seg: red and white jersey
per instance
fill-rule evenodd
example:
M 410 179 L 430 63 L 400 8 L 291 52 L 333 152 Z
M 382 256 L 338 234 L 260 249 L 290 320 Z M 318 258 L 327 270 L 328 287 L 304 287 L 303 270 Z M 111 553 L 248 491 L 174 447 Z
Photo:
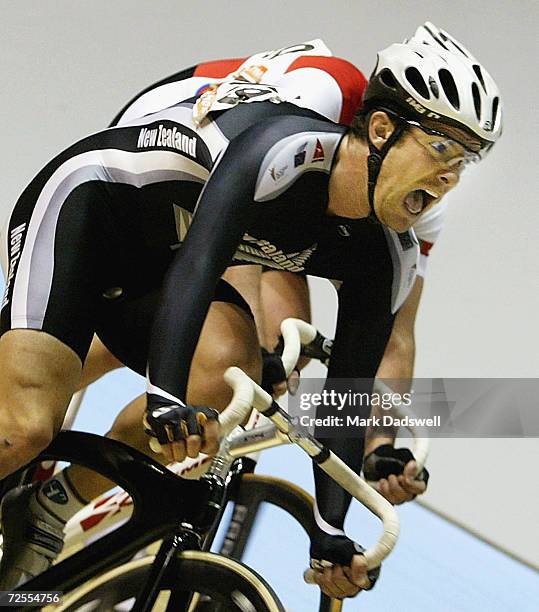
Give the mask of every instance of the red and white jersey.
M 149 87 L 136 96 L 120 113 L 112 125 L 120 125 L 148 114 L 160 111 L 184 100 L 195 97 L 204 98 L 209 107 L 204 109 L 204 116 L 208 112 L 228 109 L 241 102 L 264 101 L 273 98 L 275 102 L 286 101 L 313 110 L 335 122 L 349 124 L 360 106 L 367 79 L 355 66 L 346 60 L 332 56 L 331 52 L 321 40 L 315 40 L 288 47 L 256 54 L 248 58 L 218 60 L 199 64 L 175 74 Z M 194 118 L 199 124 L 203 116 Z M 194 112 L 201 106 L 197 101 Z M 212 91 L 219 94 L 209 96 Z
M 428 211 L 423 214 L 419 220 L 415 223 L 413 228 L 420 245 L 420 253 L 417 272 L 418 276 L 425 277 L 426 269 L 430 250 L 436 241 L 442 229 L 446 212 L 447 204 L 444 200 L 434 206 Z

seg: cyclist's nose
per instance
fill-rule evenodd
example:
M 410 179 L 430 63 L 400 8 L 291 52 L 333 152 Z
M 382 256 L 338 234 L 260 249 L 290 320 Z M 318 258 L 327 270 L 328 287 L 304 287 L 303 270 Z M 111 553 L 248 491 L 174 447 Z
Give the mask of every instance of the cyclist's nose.
M 453 188 L 458 184 L 460 177 L 460 173 L 456 170 L 447 170 L 441 171 L 438 175 L 438 179 L 443 186 L 446 192 Z

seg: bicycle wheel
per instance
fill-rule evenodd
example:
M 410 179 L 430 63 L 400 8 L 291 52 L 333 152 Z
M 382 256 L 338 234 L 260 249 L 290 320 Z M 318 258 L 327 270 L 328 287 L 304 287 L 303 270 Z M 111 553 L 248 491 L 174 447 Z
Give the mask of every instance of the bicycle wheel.
M 284 608 L 271 588 L 262 577 L 242 563 L 213 553 L 194 551 L 185 551 L 178 558 L 178 572 L 163 582 L 159 595 L 153 608 L 153 612 L 161 612 L 166 610 L 171 587 L 179 585 L 187 591 L 211 597 L 211 609 L 226 612 L 284 612 Z M 82 587 L 64 596 L 62 605 L 43 609 L 52 612 L 123 612 L 131 609 L 139 590 L 150 570 L 155 557 L 149 556 L 126 563 L 90 581 Z M 208 609 L 208 603 L 198 606 L 194 600 L 188 611 Z

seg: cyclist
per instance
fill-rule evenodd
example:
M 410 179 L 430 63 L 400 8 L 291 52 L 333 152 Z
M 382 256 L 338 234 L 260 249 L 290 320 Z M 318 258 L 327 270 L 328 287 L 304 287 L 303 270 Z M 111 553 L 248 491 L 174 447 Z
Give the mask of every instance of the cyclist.
M 492 146 L 502 129 L 498 95 L 490 75 L 462 50 L 460 55 L 415 42 L 384 49 L 365 94 L 365 110 L 349 128 L 329 123 L 317 114 L 286 102 L 247 104 L 204 118 L 198 127 L 193 121 L 192 106 L 185 103 L 84 139 L 57 157 L 41 171 L 19 199 L 9 224 L 10 262 L 2 318 L 0 349 L 3 444 L 0 449 L 4 474 L 25 463 L 45 445 L 61 423 L 66 404 L 75 386 L 93 333 L 97 329 L 127 364 L 143 372 L 147 342 L 140 339 L 141 327 L 119 330 L 119 323 L 129 324 L 128 308 L 154 291 L 159 271 L 164 278 L 153 323 L 148 372 L 148 423 L 173 456 L 186 440 L 187 448 L 213 450 L 216 440 L 215 414 L 207 408 L 184 405 L 189 365 L 213 295 L 207 322 L 229 323 L 232 339 L 252 371 L 260 367 L 256 352 L 256 335 L 245 302 L 228 284 L 216 282 L 231 258 L 342 280 L 338 326 L 330 371 L 332 377 L 374 377 L 391 329 L 393 315 L 410 290 L 418 249 L 410 228 L 424 212 L 456 185 L 464 162 L 478 158 Z M 312 537 L 311 556 L 337 563 L 320 574 L 319 583 L 330 595 L 348 596 L 369 585 L 359 549 L 342 533 L 342 522 L 349 501 L 317 472 L 317 531 Z M 178 200 L 197 212 L 179 251 L 170 250 L 181 240 L 169 204 Z M 354 468 L 360 469 L 359 442 L 339 439 L 329 442 Z M 349 228 L 348 242 L 335 239 L 344 222 Z M 359 356 L 352 353 L 359 339 L 363 349 Z M 24 418 L 30 409 L 35 419 Z
M 366 81 L 360 71 L 347 61 L 331 56 L 328 48 L 319 39 L 273 51 L 259 53 L 248 58 L 207 62 L 179 72 L 144 90 L 119 112 L 112 125 L 122 124 L 135 117 L 166 108 L 177 101 L 199 95 L 206 90 L 213 94 L 218 84 L 228 83 L 230 88 L 240 78 L 269 81 L 277 87 L 296 91 L 296 100 L 337 122 L 348 123 L 359 110 Z M 256 321 L 261 341 L 268 348 L 275 346 L 281 320 L 287 316 L 310 319 L 309 298 L 305 276 L 267 269 L 260 275 L 260 266 L 235 266 L 226 271 L 224 277 L 246 297 Z M 43 504 L 41 520 L 54 523 L 57 514 L 66 521 L 89 500 L 106 491 L 112 483 L 81 466 L 71 466 L 66 473 L 55 475 L 41 491 Z M 415 288 L 398 312 L 379 372 L 387 378 L 410 378 L 413 365 L 413 351 L 409 350 L 418 301 Z M 147 452 L 147 439 L 140 429 L 140 420 L 145 408 L 145 396 L 131 403 L 116 419 L 108 435 Z M 399 478 L 379 479 L 379 489 L 394 504 L 411 499 L 425 490 L 425 482 L 414 478 L 415 463 L 411 462 L 401 470 L 404 474 Z M 106 372 L 122 365 L 95 336 L 85 363 L 81 385 L 85 386 Z M 438 230 L 443 203 L 426 214 L 414 228 L 423 250 L 425 233 L 429 237 Z M 366 455 L 383 445 L 386 453 L 395 436 L 369 435 L 365 451 Z M 268 370 L 279 373 L 279 364 L 274 355 L 265 353 Z M 65 492 L 60 504 L 54 490 L 61 486 Z M 420 265 L 416 285 L 420 285 L 423 271 Z M 276 383 L 274 389 L 284 392 L 286 385 Z M 426 258 L 422 253 L 421 262 Z
M 203 63 L 168 77 L 141 92 L 117 116 L 112 125 L 121 124 L 140 115 L 168 107 L 175 101 L 209 91 L 214 102 L 217 85 L 227 84 L 231 90 L 243 74 L 246 79 L 263 78 L 265 82 L 295 93 L 294 99 L 337 122 L 348 123 L 359 110 L 366 79 L 353 65 L 346 61 L 329 55 L 330 51 L 321 41 L 316 40 L 273 51 L 260 53 L 248 58 Z M 265 331 L 260 340 L 268 349 L 276 345 L 281 320 L 289 316 L 310 319 L 308 288 L 304 276 L 265 268 L 262 276 L 258 266 L 237 266 L 228 269 L 224 277 L 246 297 L 257 322 L 257 328 Z M 411 379 L 413 367 L 413 326 L 417 309 L 428 250 L 440 229 L 444 205 L 440 204 L 426 214 L 413 228 L 421 244 L 420 264 L 414 289 L 396 316 L 392 332 L 378 375 L 393 379 Z M 90 499 L 104 492 L 111 485 L 108 481 L 81 467 L 75 466 L 69 469 L 68 507 L 60 509 L 65 518 L 75 513 L 83 504 L 80 499 Z M 117 418 L 109 435 L 145 451 L 147 444 L 139 425 L 146 404 L 142 396 L 139 401 L 131 403 Z M 380 479 L 379 489 L 392 503 L 402 503 L 425 491 L 425 481 L 413 479 L 415 464 L 411 462 L 403 470 L 403 476 Z M 83 376 L 85 384 L 94 380 L 98 375 L 120 365 L 96 337 L 86 361 Z M 365 450 L 366 455 L 383 445 L 385 453 L 394 441 L 394 432 L 375 433 L 369 437 Z M 416 32 L 415 39 L 425 31 L 423 27 Z M 267 355 L 268 363 L 274 363 L 272 355 Z M 274 386 L 283 392 L 283 384 Z M 403 451 L 395 451 L 399 457 Z

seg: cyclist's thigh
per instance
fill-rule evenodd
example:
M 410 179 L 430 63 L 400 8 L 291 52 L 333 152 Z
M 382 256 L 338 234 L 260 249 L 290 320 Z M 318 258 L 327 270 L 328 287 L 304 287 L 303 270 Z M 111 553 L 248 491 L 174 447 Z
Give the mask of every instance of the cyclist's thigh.
M 99 277 L 105 276 L 108 262 L 106 255 L 105 215 L 106 201 L 101 185 L 96 182 L 83 183 L 65 195 L 61 186 L 51 194 L 39 191 L 36 179 L 22 195 L 12 214 L 8 231 L 8 273 L 0 320 L 0 334 L 15 329 L 28 329 L 41 330 L 53 336 L 75 352 L 83 363 L 93 335 L 95 310 L 100 285 L 107 282 Z
M 12 214 L 7 232 L 8 244 L 8 272 L 0 319 L 0 362 L 2 369 L 2 387 L 0 393 L 0 410 L 3 421 L 1 429 L 17 437 L 16 431 L 22 431 L 24 440 L 34 439 L 30 446 L 40 447 L 61 425 L 66 407 L 79 379 L 81 365 L 91 340 L 95 266 L 92 238 L 95 231 L 88 194 L 75 190 L 66 197 L 56 193 L 44 204 L 38 188 L 32 183 L 19 200 Z M 30 450 L 21 448 L 21 456 Z
M 85 361 L 83 367 L 82 375 L 79 387 L 80 389 L 84 388 L 98 379 L 107 373 L 123 366 L 123 365 L 105 346 L 101 341 L 97 335 L 94 335 Z
M 7 331 L 0 339 L 0 370 L 3 374 L 0 378 L 0 403 L 3 413 L 15 412 L 12 407 L 21 407 L 26 405 L 31 412 L 24 417 L 35 419 L 52 411 L 51 417 L 54 417 L 54 410 L 68 403 L 80 377 L 81 365 L 80 358 L 72 349 L 50 334 L 39 330 L 21 329 Z M 62 425 L 63 413 L 56 415 L 57 425 Z
M 192 403 L 208 403 L 218 408 L 226 406 L 229 396 L 229 390 L 222 380 L 223 371 L 230 365 L 238 365 L 257 378 L 260 374 L 260 358 L 255 326 L 249 307 L 238 292 L 224 281 L 219 281 L 214 299 L 208 313 L 192 363 L 188 388 L 188 401 Z M 103 343 L 122 363 L 144 376 L 146 368 L 153 319 L 160 297 L 159 289 L 155 288 L 142 295 L 131 297 L 124 295 L 115 300 L 110 300 L 101 304 L 96 332 Z
M 80 376 L 80 360 L 74 351 L 54 337 L 42 331 L 23 329 L 18 329 L 7 332 L 0 339 L 0 433 L 0 478 L 7 476 L 31 460 L 50 443 L 54 435 L 60 430 L 66 408 Z
M 299 318 L 309 322 L 311 317 L 309 291 L 305 275 L 282 271 L 264 269 L 261 280 L 261 304 L 264 320 L 267 346 L 272 348 L 277 344 L 280 333 L 280 325 L 283 320 L 289 317 Z

